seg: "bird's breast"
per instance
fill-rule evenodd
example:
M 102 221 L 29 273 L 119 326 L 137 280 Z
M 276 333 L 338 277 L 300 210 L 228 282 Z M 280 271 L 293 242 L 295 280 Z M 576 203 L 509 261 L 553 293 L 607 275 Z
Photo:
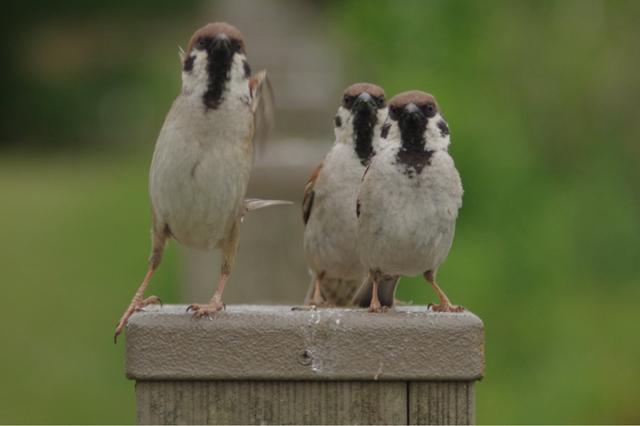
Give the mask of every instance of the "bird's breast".
M 182 125 L 176 122 L 164 127 L 158 140 L 150 172 L 150 189 L 151 201 L 157 218 L 167 224 L 173 236 L 182 244 L 203 249 L 211 249 L 217 246 L 228 234 L 239 213 L 245 195 L 252 163 L 251 123 L 238 117 L 225 122 L 220 114 L 204 114 L 201 122 Z

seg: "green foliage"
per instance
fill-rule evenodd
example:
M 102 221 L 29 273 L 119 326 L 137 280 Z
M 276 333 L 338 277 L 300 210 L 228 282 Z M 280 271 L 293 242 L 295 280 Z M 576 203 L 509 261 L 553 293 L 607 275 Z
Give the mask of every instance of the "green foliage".
M 134 277 L 141 279 L 145 272 L 145 262 L 149 247 L 150 216 L 138 213 L 148 210 L 146 177 L 149 152 L 127 160 L 110 156 L 33 159 L 11 157 L 0 160 L 0 193 L 11 202 L 3 204 L 0 256 L 2 260 L 3 306 L 0 314 L 2 349 L 0 356 L 0 423 L 49 423 L 112 424 L 133 423 L 135 419 L 133 383 L 123 378 L 124 343 L 114 344 L 110 337 L 135 284 Z M 176 300 L 172 284 L 179 280 L 180 273 L 171 244 L 163 263 L 163 273 L 154 279 L 154 293 L 166 300 Z
M 166 103 L 179 87 L 175 78 L 179 73 L 177 40 L 187 41 L 192 32 L 194 0 L 178 2 L 144 0 L 132 2 L 121 0 L 106 2 L 69 0 L 54 2 L 32 0 L 7 4 L 0 27 L 0 68 L 4 72 L 0 82 L 0 103 L 3 113 L 0 117 L 0 147 L 25 148 L 35 149 L 39 152 L 107 144 L 125 144 L 144 135 L 150 127 L 156 130 L 158 126 L 149 126 L 155 111 L 154 105 Z M 176 81 L 174 88 L 166 87 L 166 80 Z M 167 70 L 174 71 L 167 78 Z
M 464 305 L 483 318 L 486 328 L 487 378 L 479 384 L 477 406 L 479 423 L 557 423 L 640 422 L 637 409 L 640 349 L 637 301 L 640 294 L 640 226 L 638 114 L 640 56 L 635 44 L 640 37 L 640 3 L 629 1 L 607 2 L 586 1 L 572 2 L 360 1 L 332 2 L 331 15 L 337 22 L 336 38 L 346 41 L 352 79 L 370 81 L 383 85 L 389 97 L 402 90 L 423 89 L 435 95 L 451 127 L 452 151 L 465 185 L 465 197 L 451 254 L 439 273 L 439 282 L 454 302 Z M 419 303 L 434 301 L 433 293 L 420 278 L 403 280 L 398 296 Z

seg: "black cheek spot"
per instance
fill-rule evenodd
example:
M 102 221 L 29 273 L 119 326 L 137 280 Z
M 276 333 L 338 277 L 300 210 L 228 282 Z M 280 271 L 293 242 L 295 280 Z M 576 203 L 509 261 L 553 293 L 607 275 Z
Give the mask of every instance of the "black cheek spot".
M 359 199 L 358 198 L 356 205 L 356 214 L 359 219 L 360 216 L 361 204 Z
M 183 65 L 183 70 L 186 72 L 190 72 L 192 71 L 195 58 L 195 55 L 191 55 L 186 58 Z
M 442 137 L 449 135 L 449 129 L 447 124 L 443 120 L 439 120 L 441 121 L 438 121 L 437 126 L 439 129 Z
M 249 78 L 251 74 L 251 69 L 249 64 L 246 60 L 244 61 L 243 62 L 243 66 L 244 74 L 245 78 Z
M 391 125 L 390 123 L 386 123 L 382 126 L 380 136 L 385 139 L 387 138 Z
M 342 121 L 339 115 L 336 115 L 334 118 L 334 122 L 336 127 L 341 127 L 342 123 Z

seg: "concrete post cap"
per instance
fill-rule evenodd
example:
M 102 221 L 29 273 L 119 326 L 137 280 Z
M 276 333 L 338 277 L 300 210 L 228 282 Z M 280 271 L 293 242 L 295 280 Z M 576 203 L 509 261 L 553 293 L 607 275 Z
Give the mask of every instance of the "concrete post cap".
M 472 313 L 432 313 L 424 306 L 401 306 L 382 314 L 369 313 L 366 309 L 340 309 L 294 310 L 289 306 L 234 305 L 208 319 L 195 317 L 186 311 L 186 305 L 166 305 L 162 307 L 152 307 L 131 317 L 126 330 L 126 373 L 129 378 L 140 380 L 476 380 L 482 377 L 484 370 L 484 341 L 482 321 Z

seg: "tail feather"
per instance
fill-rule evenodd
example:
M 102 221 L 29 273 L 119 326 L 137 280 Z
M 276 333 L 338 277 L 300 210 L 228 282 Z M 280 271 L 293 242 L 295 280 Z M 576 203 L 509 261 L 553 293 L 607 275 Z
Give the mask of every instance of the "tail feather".
M 354 306 L 352 302 L 356 293 L 362 284 L 362 279 L 354 279 L 348 280 L 329 278 L 322 278 L 320 285 L 322 297 L 327 305 L 338 307 L 352 307 Z M 315 274 L 312 278 L 305 300 L 305 305 L 310 305 L 313 294 L 316 276 L 315 278 Z
M 245 213 L 249 211 L 255 210 L 267 207 L 278 205 L 290 205 L 295 203 L 290 201 L 280 200 L 271 200 L 255 199 L 244 199 L 244 207 Z

